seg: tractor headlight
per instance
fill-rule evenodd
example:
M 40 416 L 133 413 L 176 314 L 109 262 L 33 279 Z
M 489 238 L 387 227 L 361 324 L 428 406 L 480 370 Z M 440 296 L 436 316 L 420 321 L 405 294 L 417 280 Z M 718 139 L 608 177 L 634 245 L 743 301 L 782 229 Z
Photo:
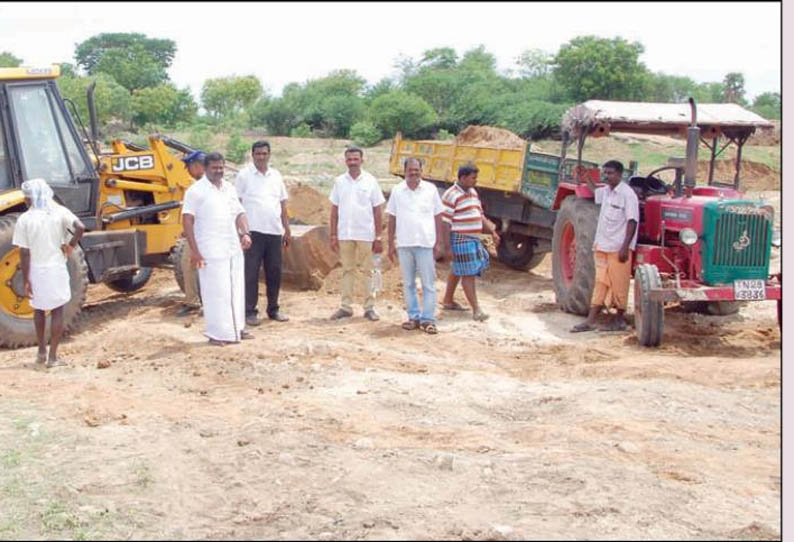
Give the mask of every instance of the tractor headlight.
M 691 228 L 683 228 L 679 233 L 679 238 L 683 244 L 687 246 L 691 246 L 695 244 L 698 240 L 698 236 L 696 232 Z
M 774 229 L 772 233 L 771 244 L 775 247 L 780 247 L 782 243 L 781 238 L 781 230 L 779 229 Z

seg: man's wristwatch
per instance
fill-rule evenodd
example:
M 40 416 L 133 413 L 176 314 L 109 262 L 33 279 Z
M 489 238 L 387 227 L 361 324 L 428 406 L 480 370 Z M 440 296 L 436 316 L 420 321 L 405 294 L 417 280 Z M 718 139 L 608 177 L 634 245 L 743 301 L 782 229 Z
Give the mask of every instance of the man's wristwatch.
M 376 236 L 374 240 L 377 241 L 382 241 L 382 237 L 380 236 Z

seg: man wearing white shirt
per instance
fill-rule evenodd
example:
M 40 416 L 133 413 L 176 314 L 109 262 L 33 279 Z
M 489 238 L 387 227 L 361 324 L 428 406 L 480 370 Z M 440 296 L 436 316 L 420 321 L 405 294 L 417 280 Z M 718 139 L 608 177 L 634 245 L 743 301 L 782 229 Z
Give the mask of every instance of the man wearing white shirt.
M 440 246 L 441 215 L 443 211 L 441 199 L 435 186 L 421 179 L 422 165 L 417 158 L 408 158 L 404 163 L 405 180 L 392 189 L 385 211 L 390 215 L 388 227 L 389 257 L 392 262 L 398 257 L 403 278 L 403 292 L 409 320 L 402 324 L 403 329 L 412 330 L 419 328 L 430 334 L 437 334 L 435 311 L 436 300 L 435 277 L 435 259 L 439 256 Z M 416 274 L 420 277 L 422 289 L 422 307 L 420 312 L 416 286 Z
M 253 162 L 239 172 L 235 181 L 235 187 L 250 225 L 252 237 L 252 246 L 245 254 L 245 276 L 246 324 L 254 326 L 260 325 L 257 307 L 259 288 L 259 268 L 264 266 L 266 284 L 267 316 L 272 320 L 283 322 L 289 319 L 280 313 L 278 301 L 282 272 L 282 246 L 287 249 L 291 240 L 291 235 L 286 205 L 288 195 L 280 171 L 268 166 L 271 153 L 270 142 L 263 140 L 253 142 L 252 149 Z
M 205 333 L 211 344 L 221 346 L 253 337 L 245 328 L 244 309 L 245 305 L 244 286 L 244 265 L 243 250 L 250 248 L 251 244 L 248 222 L 234 186 L 223 180 L 224 158 L 220 153 L 213 152 L 206 155 L 205 160 L 206 173 L 202 178 L 192 184 L 185 194 L 182 213 L 184 231 L 192 252 L 192 262 L 199 268 L 200 290 L 203 304 L 206 327 Z
M 378 321 L 379 317 L 374 309 L 374 297 L 368 285 L 372 264 L 372 254 L 382 254 L 382 207 L 385 200 L 376 179 L 369 173 L 361 169 L 363 158 L 363 151 L 357 147 L 348 147 L 344 154 L 348 172 L 337 178 L 329 196 L 332 206 L 330 220 L 330 242 L 332 250 L 339 253 L 342 266 L 341 306 L 331 317 L 332 321 L 353 316 L 352 305 L 353 293 L 357 286 L 365 288 L 364 317 L 372 321 Z

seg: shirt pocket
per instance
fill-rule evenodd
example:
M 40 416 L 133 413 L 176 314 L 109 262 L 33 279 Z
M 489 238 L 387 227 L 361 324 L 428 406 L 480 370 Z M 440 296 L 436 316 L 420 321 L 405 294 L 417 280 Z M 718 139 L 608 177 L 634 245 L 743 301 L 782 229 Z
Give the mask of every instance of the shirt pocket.
M 366 208 L 371 206 L 371 202 L 370 191 L 365 188 L 355 188 L 353 192 L 353 198 L 357 206 Z
M 622 222 L 625 215 L 625 206 L 611 202 L 605 202 L 604 204 L 606 207 L 605 213 L 605 217 L 608 221 L 616 223 Z

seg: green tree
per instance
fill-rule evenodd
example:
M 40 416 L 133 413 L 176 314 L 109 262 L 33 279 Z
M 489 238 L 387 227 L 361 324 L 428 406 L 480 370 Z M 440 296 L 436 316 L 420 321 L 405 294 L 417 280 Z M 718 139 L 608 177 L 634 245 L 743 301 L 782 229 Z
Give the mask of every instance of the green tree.
M 731 72 L 726 75 L 723 81 L 724 89 L 724 93 L 723 98 L 725 102 L 740 104 L 742 105 L 746 104 L 745 95 L 745 90 L 744 86 L 745 82 L 743 74 L 735 72 Z
M 441 48 L 435 48 L 424 51 L 422 58 L 419 63 L 419 67 L 434 69 L 450 69 L 455 67 L 458 61 L 457 54 L 453 48 L 447 47 L 443 47 Z
M 140 126 L 151 123 L 173 126 L 180 122 L 189 122 L 195 117 L 198 107 L 188 88 L 179 90 L 171 82 L 157 86 L 134 90 L 132 94 L 132 120 Z
M 86 40 L 77 45 L 74 56 L 76 63 L 90 74 L 94 73 L 103 55 L 107 52 L 113 50 L 126 51 L 141 47 L 152 60 L 164 71 L 170 66 L 176 53 L 176 45 L 174 41 L 167 39 L 148 38 L 146 35 L 138 33 L 101 33 Z
M 387 136 L 392 136 L 399 130 L 407 137 L 416 137 L 434 126 L 438 122 L 438 117 L 429 104 L 420 97 L 398 90 L 381 96 L 374 100 L 370 107 L 370 114 L 373 123 Z
M 263 95 L 263 86 L 255 75 L 247 76 L 232 76 L 209 79 L 205 81 L 202 87 L 201 96 L 202 105 L 213 118 L 220 119 L 240 113 L 249 108 Z
M 68 98 L 74 102 L 84 123 L 88 122 L 88 112 L 86 96 L 87 89 L 92 81 L 96 81 L 96 87 L 94 93 L 94 99 L 99 123 L 104 126 L 112 122 L 128 123 L 132 115 L 131 97 L 128 91 L 114 80 L 109 74 L 99 73 L 91 77 L 83 77 L 67 76 L 59 78 L 58 85 L 64 98 Z
M 554 58 L 554 76 L 571 100 L 578 102 L 594 99 L 619 100 L 640 100 L 645 96 L 646 68 L 638 59 L 645 49 L 639 42 L 629 42 L 619 37 L 609 39 L 592 36 L 579 36 L 562 45 Z
M 0 67 L 17 67 L 21 65 L 23 61 L 10 52 L 4 51 L 0 53 Z
M 347 137 L 351 126 L 363 118 L 365 114 L 366 110 L 363 99 L 354 95 L 334 95 L 324 99 L 321 106 L 324 125 L 333 137 Z
M 764 92 L 756 97 L 753 103 L 752 110 L 767 119 L 781 119 L 781 110 L 782 104 L 780 92 Z
M 167 81 L 168 77 L 164 67 L 159 63 L 138 43 L 126 49 L 109 49 L 101 55 L 90 73 L 106 73 L 110 75 L 131 93 L 135 90 L 158 85 Z
M 522 77 L 529 78 L 537 78 L 549 76 L 551 72 L 551 66 L 554 56 L 549 52 L 536 48 L 534 49 L 528 49 L 522 52 L 516 60 L 516 63 L 519 67 L 519 72 Z
M 292 129 L 301 123 L 299 112 L 296 108 L 293 101 L 286 96 L 282 96 L 269 103 L 262 113 L 261 118 L 269 133 L 276 135 L 284 136 L 289 135 Z
M 700 93 L 697 83 L 689 77 L 684 76 L 668 75 L 660 72 L 658 73 L 649 73 L 647 81 L 647 94 L 645 100 L 653 102 L 680 103 L 685 102 L 689 96 L 693 97 L 697 100 Z

